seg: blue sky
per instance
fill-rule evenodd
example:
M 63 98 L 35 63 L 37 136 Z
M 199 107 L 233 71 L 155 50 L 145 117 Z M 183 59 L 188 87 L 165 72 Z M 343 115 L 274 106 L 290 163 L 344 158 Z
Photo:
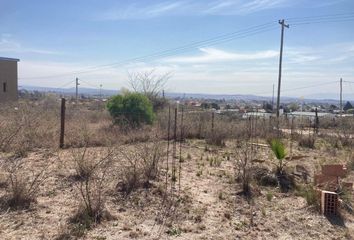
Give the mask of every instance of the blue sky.
M 0 0 L 0 56 L 20 58 L 19 69 L 20 85 L 32 85 L 48 87 L 59 87 L 77 77 L 90 84 L 85 87 L 104 85 L 103 88 L 116 89 L 127 87 L 127 72 L 147 71 L 153 69 L 158 73 L 171 72 L 172 76 L 167 85 L 167 90 L 175 92 L 198 93 L 253 94 L 272 95 L 272 87 L 277 81 L 279 54 L 280 26 L 276 20 L 285 18 L 290 25 L 285 31 L 283 74 L 283 96 L 307 97 L 322 94 L 336 94 L 340 77 L 348 81 L 354 81 L 354 22 L 352 16 L 348 22 L 342 15 L 328 17 L 328 22 L 314 23 L 322 20 L 307 18 L 326 15 L 354 13 L 354 0 L 296 0 L 208 0 L 156 1 L 70 0 L 52 1 Z M 267 23 L 262 32 L 213 45 L 204 46 L 199 44 L 178 53 L 133 61 L 127 60 L 219 36 Z M 118 64 L 84 73 L 74 73 L 96 66 L 122 62 Z M 345 96 L 354 96 L 354 84 L 345 83 Z M 317 88 L 296 89 L 317 84 Z

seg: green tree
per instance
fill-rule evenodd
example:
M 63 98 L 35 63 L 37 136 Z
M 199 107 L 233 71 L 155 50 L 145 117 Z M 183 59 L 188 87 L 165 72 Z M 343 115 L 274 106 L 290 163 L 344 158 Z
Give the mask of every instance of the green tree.
M 154 117 L 153 107 L 151 103 L 147 97 L 142 94 L 138 93 L 126 93 L 123 95 L 117 95 L 113 97 L 109 100 L 107 104 L 107 108 L 113 118 L 115 123 L 128 124 L 133 127 L 137 127 L 144 123 L 148 124 L 152 124 Z
M 212 102 L 214 103 L 211 103 L 211 108 L 213 108 L 217 110 L 221 109 L 220 108 L 220 106 L 216 103 Z
M 352 104 L 348 101 L 347 101 L 343 108 L 344 111 L 348 111 L 349 109 L 353 109 L 353 108 Z
M 269 113 L 273 112 L 273 105 L 267 102 L 264 102 L 263 105 L 263 109 L 265 109 L 267 113 Z
M 210 108 L 210 104 L 205 102 L 201 103 L 201 108 L 205 109 L 209 109 Z
M 288 105 L 288 107 L 291 111 L 292 112 L 300 110 L 299 109 L 299 105 L 296 103 L 292 103 Z

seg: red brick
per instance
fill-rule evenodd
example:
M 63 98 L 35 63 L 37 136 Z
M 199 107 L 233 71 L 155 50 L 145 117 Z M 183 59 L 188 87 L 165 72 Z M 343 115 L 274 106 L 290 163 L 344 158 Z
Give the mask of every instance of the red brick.
M 314 176 L 314 181 L 315 185 L 321 188 L 325 188 L 327 190 L 335 191 L 338 187 L 338 178 L 334 176 L 327 176 L 322 174 L 318 174 Z
M 336 164 L 334 165 L 322 165 L 322 174 L 328 176 L 345 177 L 346 173 L 347 173 L 346 170 L 347 170 L 345 166 L 340 164 Z

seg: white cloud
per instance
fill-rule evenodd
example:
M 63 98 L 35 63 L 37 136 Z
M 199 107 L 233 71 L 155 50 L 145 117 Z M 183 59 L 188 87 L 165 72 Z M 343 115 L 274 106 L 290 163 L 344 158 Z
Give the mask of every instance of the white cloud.
M 272 50 L 243 52 L 229 51 L 212 48 L 201 48 L 197 54 L 159 59 L 149 62 L 134 62 L 120 66 L 113 66 L 105 68 L 98 68 L 94 71 L 83 74 L 72 74 L 81 70 L 90 69 L 89 66 L 97 66 L 107 64 L 100 62 L 82 63 L 42 62 L 22 60 L 19 64 L 19 77 L 26 77 L 59 75 L 55 78 L 26 78 L 20 79 L 20 85 L 32 85 L 48 87 L 58 87 L 78 77 L 84 81 L 92 84 L 86 86 L 84 82 L 82 87 L 98 86 L 103 83 L 103 88 L 112 89 L 118 89 L 129 86 L 127 82 L 127 72 L 146 71 L 154 69 L 159 73 L 172 72 L 172 76 L 167 85 L 167 90 L 173 92 L 216 93 L 229 93 L 252 94 L 260 93 L 271 94 L 272 90 L 272 84 L 276 83 L 278 72 L 279 50 Z M 352 66 L 354 58 L 337 59 L 339 64 L 328 61 L 341 56 L 353 56 L 353 42 L 339 44 L 314 47 L 298 46 L 285 48 L 283 70 L 283 83 L 284 89 L 291 89 L 318 83 L 319 88 L 303 89 L 299 90 L 294 93 L 302 95 L 309 91 L 320 92 L 333 90 L 331 85 L 320 86 L 322 82 L 332 81 L 341 77 L 345 79 L 351 79 L 354 73 Z
M 94 17 L 94 20 L 103 21 L 128 20 L 131 19 L 147 19 L 165 16 L 182 16 L 191 15 L 195 16 L 212 15 L 245 15 L 272 9 L 278 9 L 291 7 L 310 8 L 315 8 L 328 7 L 339 3 L 345 0 L 324 0 L 320 1 L 294 0 L 205 0 L 201 1 L 189 0 L 167 0 L 159 3 L 151 4 L 146 4 L 146 1 L 135 1 L 126 5 L 121 4 L 116 7 L 111 7 L 100 12 Z
M 205 10 L 204 12 L 208 14 L 223 15 L 237 15 L 248 14 L 265 10 L 283 7 L 293 4 L 293 2 L 286 0 L 263 0 L 241 1 L 233 1 L 229 0 L 231 1 L 218 1 L 214 2 L 211 7 Z
M 165 62 L 174 63 L 207 63 L 224 62 L 233 61 L 252 60 L 256 60 L 274 58 L 280 54 L 276 51 L 271 50 L 248 53 L 240 53 L 228 52 L 223 50 L 212 48 L 199 48 L 202 54 L 195 56 L 188 56 L 174 57 L 168 58 L 164 60 Z
M 87 65 L 80 63 L 70 63 L 50 61 L 30 61 L 24 60 L 19 63 L 18 71 L 19 71 L 19 85 L 50 87 L 63 87 L 63 83 L 67 88 L 73 87 L 75 85 L 66 85 L 69 82 L 77 77 L 83 80 L 82 87 L 87 87 L 91 88 L 103 84 L 103 87 L 107 89 L 119 89 L 122 87 L 129 87 L 127 80 L 128 72 L 151 71 L 149 70 L 156 69 L 157 73 L 163 73 L 170 72 L 173 74 L 178 68 L 178 66 L 165 64 L 164 65 L 154 64 L 149 64 L 141 62 L 127 64 L 119 67 L 112 66 L 98 69 L 97 71 L 92 71 L 84 73 L 78 73 L 84 70 L 95 69 L 89 66 L 94 66 L 103 65 L 103 63 L 91 63 Z
M 182 1 L 168 1 L 155 4 L 147 5 L 142 2 L 135 2 L 125 6 L 120 6 L 115 8 L 111 8 L 99 13 L 94 19 L 103 21 L 108 20 L 112 21 L 116 20 L 139 19 L 146 19 L 163 16 L 180 15 L 239 15 L 252 13 L 265 10 L 283 7 L 296 4 L 292 1 L 288 0 L 251 0 L 253 1 L 245 0 L 211 0 L 198 2 L 190 0 L 186 0 Z
M 153 5 L 144 6 L 134 3 L 129 5 L 124 8 L 110 9 L 99 14 L 96 18 L 96 20 L 108 20 L 112 21 L 116 20 L 137 19 L 144 19 L 157 17 L 162 15 L 167 14 L 179 9 L 184 4 L 181 2 L 168 2 L 164 3 L 161 3 Z
M 54 55 L 58 55 L 62 54 L 62 53 L 55 51 L 48 50 L 44 49 L 35 48 L 31 48 L 23 46 L 20 42 L 11 39 L 11 35 L 7 34 L 2 34 L 0 38 L 0 52 L 7 53 L 30 53 L 41 54 Z

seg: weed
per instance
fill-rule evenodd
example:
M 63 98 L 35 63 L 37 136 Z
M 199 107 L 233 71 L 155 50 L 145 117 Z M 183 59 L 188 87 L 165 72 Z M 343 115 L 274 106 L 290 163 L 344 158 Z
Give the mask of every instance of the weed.
M 266 214 L 266 210 L 263 206 L 263 208 L 261 208 L 261 212 L 263 217 L 264 217 L 268 214 Z
M 220 159 L 216 157 L 212 157 L 210 158 L 209 159 L 209 165 L 212 167 L 220 167 L 222 162 L 222 159 Z
M 239 221 L 241 222 L 235 223 L 235 230 L 242 230 L 245 226 L 246 228 L 248 224 L 244 221 Z
M 173 236 L 180 236 L 181 234 L 181 232 L 180 228 L 176 227 L 173 227 L 169 228 L 166 232 L 168 235 Z
M 307 186 L 300 186 L 297 188 L 296 195 L 304 197 L 306 201 L 309 206 L 314 206 L 317 210 L 320 206 L 318 194 L 316 190 L 313 185 L 309 185 Z
M 268 201 L 271 201 L 273 198 L 273 193 L 271 192 L 267 192 L 266 197 Z

